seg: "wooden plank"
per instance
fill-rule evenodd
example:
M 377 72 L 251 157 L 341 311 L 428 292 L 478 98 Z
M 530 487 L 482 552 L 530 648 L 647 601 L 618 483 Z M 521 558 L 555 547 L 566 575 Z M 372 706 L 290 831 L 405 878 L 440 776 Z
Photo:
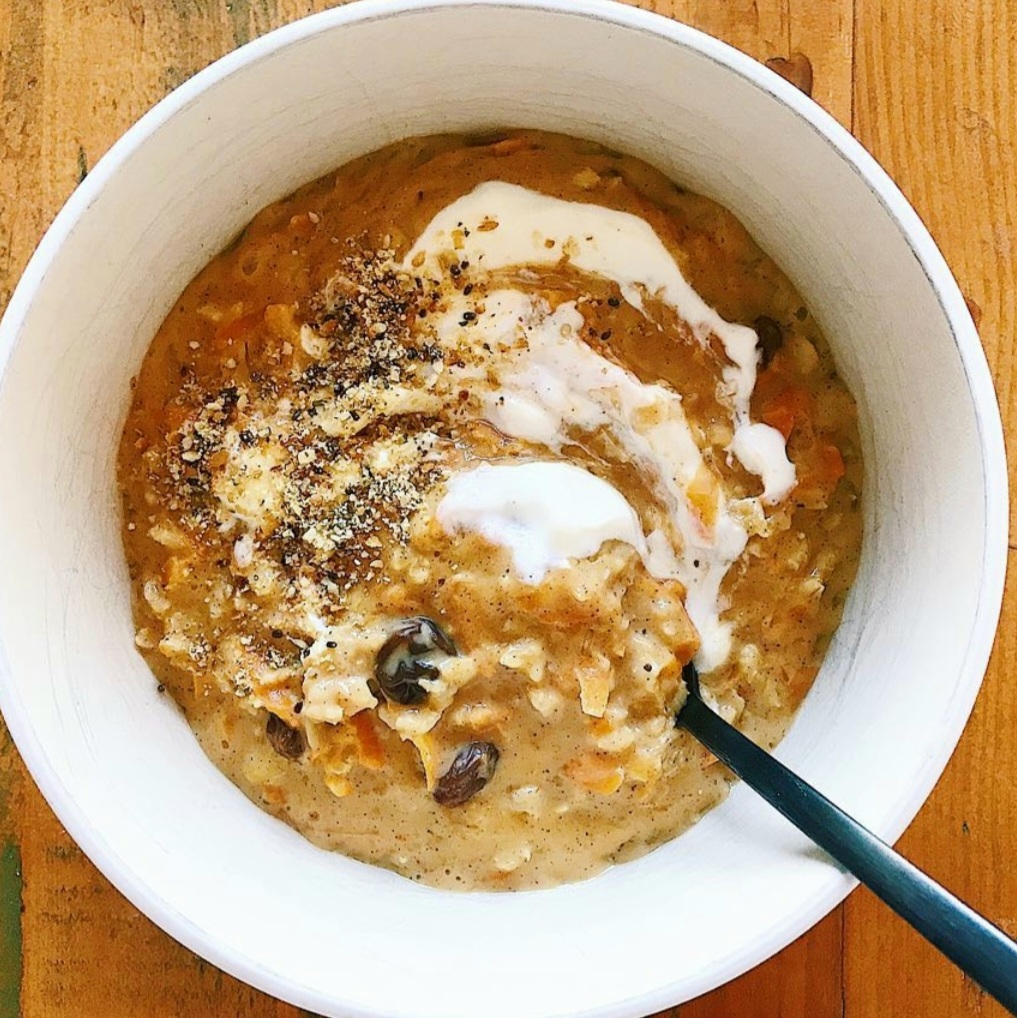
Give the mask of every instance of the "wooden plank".
M 41 31 L 43 8 L 34 6 L 22 13 L 0 6 L 0 202 L 0 311 L 6 308 L 13 286 L 46 223 L 34 194 L 41 161 L 41 116 L 43 107 Z M 5 861 L 0 864 L 0 1018 L 17 1018 L 22 1010 L 21 959 L 23 945 L 22 896 L 23 883 L 18 821 L 26 794 L 39 797 L 26 778 L 23 766 L 0 719 L 0 857 Z
M 1007 435 L 1012 437 L 1017 420 L 1013 379 L 1017 304 L 1015 246 L 1017 235 L 1017 168 L 1014 163 L 1017 74 L 1017 11 L 1012 3 L 938 0 L 921 5 L 904 0 L 858 0 L 856 93 L 856 133 L 902 187 L 941 246 L 975 313 L 995 380 Z M 1008 585 L 995 653 L 972 720 L 941 783 L 899 845 L 906 854 L 1008 930 L 1017 935 L 1017 886 L 1011 862 L 1017 849 L 1017 794 L 1012 777 L 1017 759 L 1017 694 L 1013 681 L 1017 655 L 1017 589 Z M 850 899 L 845 926 L 847 1016 L 894 1014 L 1003 1016 L 1004 1011 L 863 891 Z M 901 60 L 901 40 L 907 40 L 907 60 Z

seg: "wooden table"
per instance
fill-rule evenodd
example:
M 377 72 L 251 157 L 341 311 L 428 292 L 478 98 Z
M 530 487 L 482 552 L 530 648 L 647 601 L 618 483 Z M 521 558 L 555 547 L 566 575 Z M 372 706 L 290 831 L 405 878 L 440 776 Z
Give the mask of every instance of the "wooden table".
M 902 187 L 937 239 L 969 300 L 994 374 L 1008 436 L 1017 425 L 1013 384 L 1017 273 L 1017 2 L 1006 0 L 650 0 L 645 6 L 697 26 L 776 66 L 807 90 L 870 149 Z M 330 5 L 309 0 L 0 0 L 0 311 L 42 233 L 72 190 L 115 139 L 158 99 L 209 62 L 271 28 Z M 0 723 L 0 1018 L 183 1018 L 293 1016 L 304 1013 L 252 990 L 181 948 L 127 903 L 77 849 L 42 800 Z M 865 891 L 861 891 L 781 955 L 714 993 L 668 1013 L 683 1018 L 829 1018 L 999 1016 L 1005 1013 Z M 975 714 L 941 783 L 899 845 L 906 855 L 1017 935 L 1017 599 L 1012 583 L 1007 589 L 1000 635 Z

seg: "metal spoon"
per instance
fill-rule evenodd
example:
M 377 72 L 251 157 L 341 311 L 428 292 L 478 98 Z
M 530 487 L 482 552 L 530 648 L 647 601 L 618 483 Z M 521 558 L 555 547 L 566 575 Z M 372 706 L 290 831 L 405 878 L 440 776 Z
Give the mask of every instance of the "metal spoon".
M 689 696 L 676 717 L 676 724 L 689 732 L 776 809 L 872 891 L 1013 1014 L 1017 1014 L 1017 943 L 925 874 L 706 706 L 701 696 L 697 670 L 691 662 L 682 670 Z

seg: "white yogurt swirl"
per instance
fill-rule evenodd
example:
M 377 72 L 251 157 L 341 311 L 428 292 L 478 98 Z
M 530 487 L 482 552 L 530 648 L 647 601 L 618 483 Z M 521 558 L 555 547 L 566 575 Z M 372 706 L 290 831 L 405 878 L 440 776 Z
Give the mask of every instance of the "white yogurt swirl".
M 746 546 L 745 504 L 735 506 L 707 464 L 684 415 L 680 394 L 667 386 L 645 383 L 579 339 L 585 320 L 574 301 L 552 309 L 540 297 L 512 288 L 485 294 L 484 312 L 464 328 L 465 298 L 456 294 L 432 326 L 442 346 L 473 345 L 497 352 L 488 365 L 498 384 L 482 395 L 484 417 L 506 435 L 540 445 L 559 455 L 574 431 L 606 431 L 653 482 L 668 512 L 675 532 L 644 535 L 632 508 L 616 489 L 578 467 L 563 462 L 480 468 L 451 480 L 438 519 L 447 530 L 471 529 L 510 549 L 521 579 L 536 583 L 552 566 L 594 554 L 609 536 L 634 545 L 654 575 L 676 577 L 687 587 L 687 609 L 701 636 L 698 666 L 705 672 L 723 663 L 730 651 L 731 627 L 722 620 L 721 583 Z M 404 259 L 406 269 L 440 274 L 450 252 L 479 272 L 555 266 L 566 256 L 571 267 L 616 283 L 626 301 L 645 314 L 646 296 L 664 302 L 688 323 L 700 343 L 715 335 L 727 355 L 721 395 L 730 408 L 734 439 L 725 451 L 764 483 L 758 501 L 773 504 L 786 497 L 797 480 L 780 432 L 750 418 L 749 405 L 756 378 L 756 333 L 748 327 L 727 322 L 697 294 L 651 226 L 637 216 L 598 205 L 561 200 L 508 183 L 491 180 L 447 206 L 432 219 Z M 545 494 L 553 491 L 569 511 L 559 510 Z M 587 495 L 581 507 L 570 498 L 573 490 Z M 539 475 L 546 489 L 529 491 Z M 578 526 L 568 534 L 569 512 Z

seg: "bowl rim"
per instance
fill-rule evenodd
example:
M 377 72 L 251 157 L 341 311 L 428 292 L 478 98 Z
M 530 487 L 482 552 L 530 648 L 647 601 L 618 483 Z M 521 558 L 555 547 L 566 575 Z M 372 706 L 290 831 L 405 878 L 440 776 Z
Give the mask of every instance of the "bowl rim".
M 930 753 L 908 796 L 877 833 L 892 844 L 921 809 L 952 756 L 972 710 L 988 664 L 1000 614 L 1006 568 L 1009 525 L 1008 480 L 1002 422 L 987 360 L 964 297 L 941 252 L 914 209 L 876 160 L 832 115 L 773 71 L 728 44 L 676 20 L 611 0 L 361 0 L 283 25 L 216 60 L 159 101 L 114 142 L 64 204 L 28 262 L 0 322 L 0 393 L 5 380 L 6 368 L 32 304 L 61 245 L 124 162 L 156 132 L 218 82 L 310 36 L 355 23 L 371 22 L 451 8 L 507 8 L 576 16 L 643 33 L 696 52 L 767 93 L 807 124 L 860 178 L 902 236 L 925 275 L 947 321 L 965 375 L 980 442 L 985 489 L 985 538 L 978 602 L 953 703 L 954 708 L 935 753 Z M 18 698 L 0 634 L 0 708 L 24 763 L 59 820 L 98 869 L 136 907 L 179 942 L 228 973 L 269 994 L 305 1008 L 333 1014 L 338 1006 L 349 1018 L 379 1018 L 376 1012 L 356 1003 L 327 996 L 283 974 L 272 971 L 207 933 L 136 877 L 130 867 L 91 824 L 58 777 Z M 730 958 L 723 971 L 715 970 L 692 982 L 670 983 L 635 997 L 572 1014 L 572 1018 L 621 1018 L 649 1014 L 707 992 L 745 973 L 796 940 L 845 899 L 858 882 L 832 867 L 826 888 L 793 920 Z

